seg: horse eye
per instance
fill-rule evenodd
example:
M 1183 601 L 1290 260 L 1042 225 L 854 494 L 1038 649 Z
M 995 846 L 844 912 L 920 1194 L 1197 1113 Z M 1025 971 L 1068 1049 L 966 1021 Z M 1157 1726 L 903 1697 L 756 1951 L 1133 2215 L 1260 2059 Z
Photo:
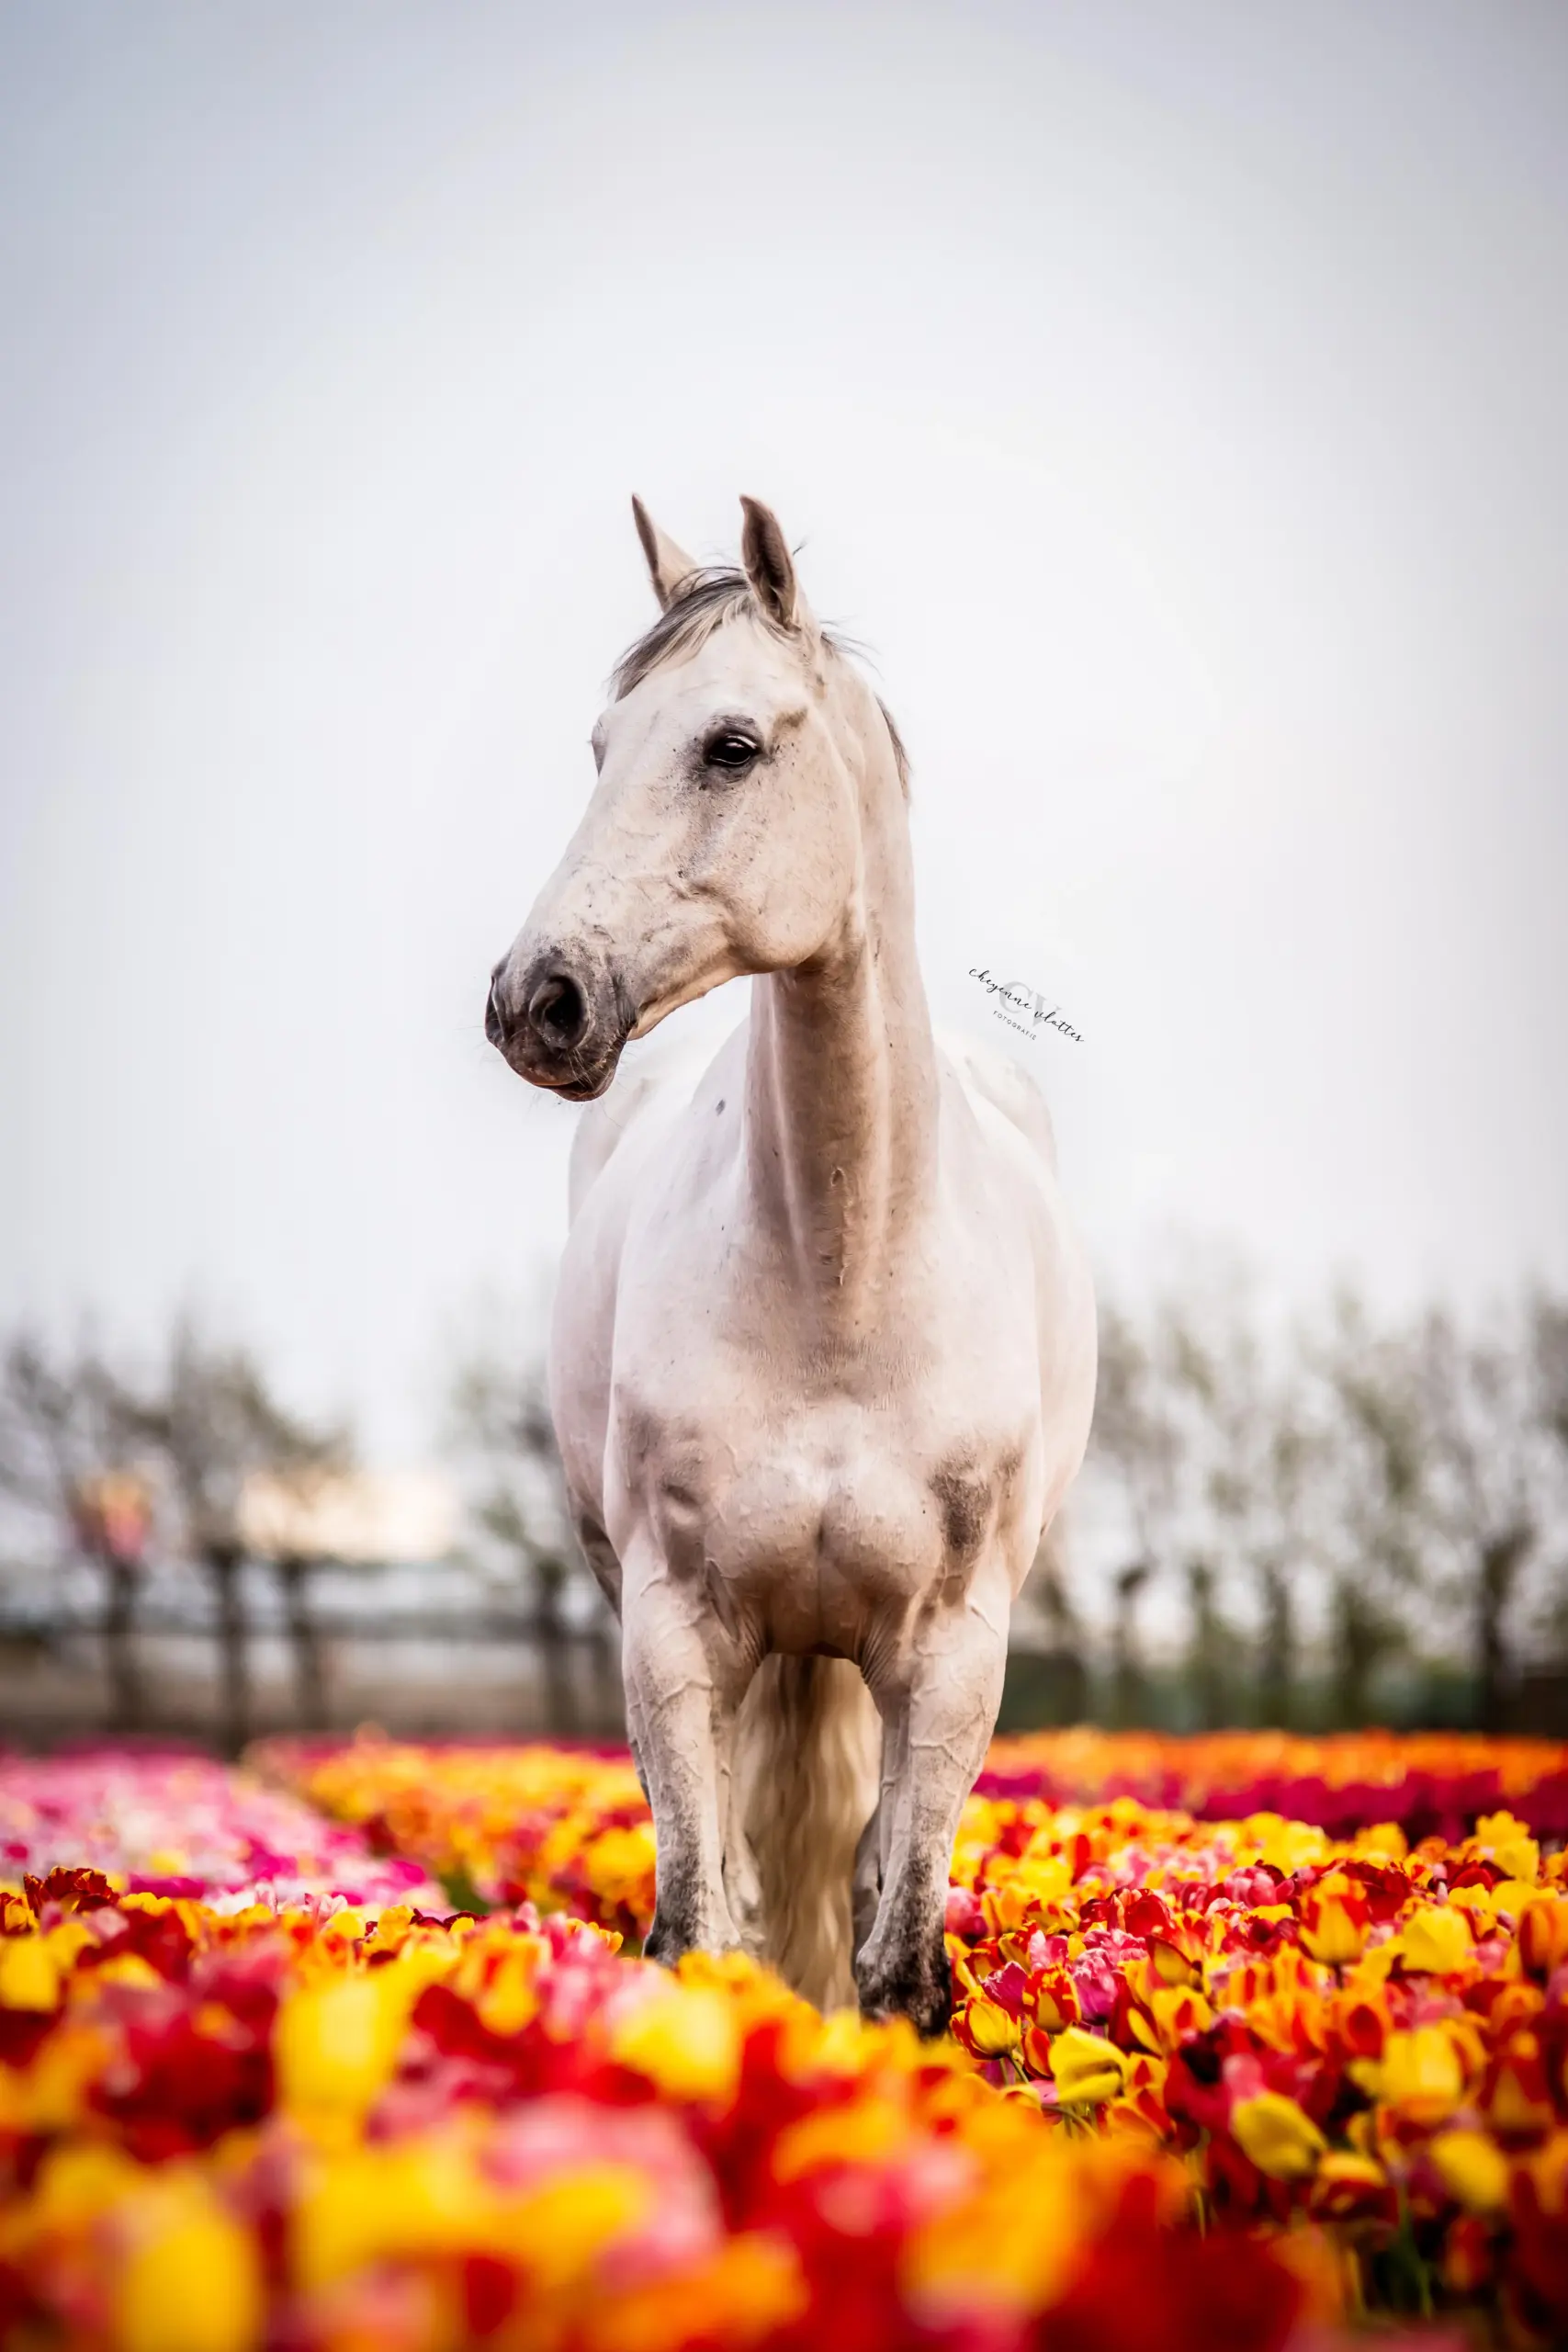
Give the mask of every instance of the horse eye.
M 754 741 L 736 732 L 727 730 L 711 739 L 705 748 L 705 758 L 708 765 L 730 772 L 737 772 L 750 764 L 758 755 L 760 747 Z

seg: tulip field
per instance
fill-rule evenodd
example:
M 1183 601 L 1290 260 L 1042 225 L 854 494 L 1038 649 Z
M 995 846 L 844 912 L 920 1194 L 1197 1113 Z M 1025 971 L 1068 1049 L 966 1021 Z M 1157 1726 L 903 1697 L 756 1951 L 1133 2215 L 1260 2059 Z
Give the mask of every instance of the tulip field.
M 1080 1732 L 998 1740 L 960 1828 L 946 1912 L 956 2000 L 951 2036 L 923 2044 L 907 2026 L 819 2015 L 746 1958 L 693 1956 L 670 1973 L 637 1956 L 653 1905 L 652 1825 L 625 1754 L 535 1747 L 270 1741 L 238 1771 L 190 1755 L 107 1750 L 0 1764 L 0 2346 L 162 2352 L 1192 2352 L 1562 2345 L 1568 2329 L 1568 1748 L 1456 1737 L 1222 1736 L 1187 1742 Z

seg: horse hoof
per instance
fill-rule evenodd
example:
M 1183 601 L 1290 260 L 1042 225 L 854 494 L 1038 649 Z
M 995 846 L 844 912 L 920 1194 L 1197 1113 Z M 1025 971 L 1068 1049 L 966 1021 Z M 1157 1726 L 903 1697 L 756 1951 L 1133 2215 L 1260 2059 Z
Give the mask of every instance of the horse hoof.
M 934 1955 L 914 1955 L 901 1967 L 868 1971 L 858 1982 L 862 2016 L 872 2022 L 900 2015 L 908 2018 L 923 2039 L 935 2039 L 946 2032 L 953 2007 L 951 1970 L 944 1946 Z
M 691 1946 L 689 1939 L 671 1928 L 662 1924 L 656 1914 L 642 1944 L 642 1958 L 655 1962 L 666 1967 L 672 1967 Z
M 677 1921 L 667 1925 L 656 1913 L 641 1948 L 641 1956 L 671 1969 L 688 1953 L 695 1951 L 717 1955 L 745 1949 L 743 1941 L 730 1924 Z

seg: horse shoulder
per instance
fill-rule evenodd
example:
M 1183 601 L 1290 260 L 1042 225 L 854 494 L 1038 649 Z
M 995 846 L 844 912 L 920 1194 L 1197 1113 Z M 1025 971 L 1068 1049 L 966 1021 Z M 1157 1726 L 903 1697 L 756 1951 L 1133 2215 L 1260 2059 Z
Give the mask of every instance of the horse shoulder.
M 1087 1442 L 1096 1385 L 1098 1346 L 1093 1286 L 1085 1250 L 1059 1183 L 1054 1132 L 1044 1099 L 1036 1082 L 1009 1054 L 953 1033 L 941 1033 L 938 1046 L 952 1064 L 983 1132 L 990 1136 L 997 1155 L 1022 1174 L 1032 1204 L 1042 1420 L 1048 1436 L 1046 1521 L 1078 1467 Z
M 977 1098 L 1000 1113 L 1025 1139 L 1054 1176 L 1057 1164 L 1054 1129 L 1046 1102 L 1037 1083 L 1010 1054 L 956 1031 L 942 1030 L 937 1033 L 937 1046 L 953 1066 L 971 1102 Z

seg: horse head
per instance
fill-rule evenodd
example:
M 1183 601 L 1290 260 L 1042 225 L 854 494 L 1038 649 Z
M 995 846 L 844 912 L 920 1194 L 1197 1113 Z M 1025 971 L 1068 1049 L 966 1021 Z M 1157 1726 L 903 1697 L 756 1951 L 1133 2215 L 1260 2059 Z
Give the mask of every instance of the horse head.
M 571 1101 L 586 1101 L 606 1091 L 626 1040 L 646 1035 L 671 1012 L 736 976 L 792 969 L 830 954 L 854 901 L 860 842 L 860 791 L 875 699 L 809 613 L 781 526 L 767 506 L 745 498 L 741 567 L 699 566 L 633 503 L 660 616 L 619 663 L 592 741 L 599 778 L 582 820 L 513 944 L 493 968 L 485 1013 L 486 1034 L 519 1075 Z

